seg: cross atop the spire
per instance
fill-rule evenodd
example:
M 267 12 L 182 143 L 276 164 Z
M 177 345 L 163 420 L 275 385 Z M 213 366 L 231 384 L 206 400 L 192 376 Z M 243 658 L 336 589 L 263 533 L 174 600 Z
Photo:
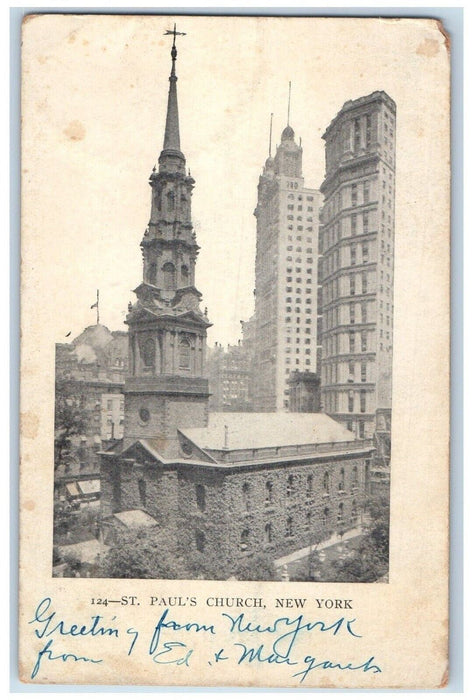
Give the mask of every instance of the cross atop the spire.
M 175 46 L 175 40 L 177 35 L 186 35 L 186 33 L 182 32 L 177 32 L 176 29 L 176 23 L 174 23 L 174 29 L 172 30 L 165 30 L 167 31 L 163 34 L 166 35 L 173 35 L 173 46 Z
M 169 79 L 170 84 L 169 89 L 165 131 L 163 150 L 160 157 L 160 170 L 167 165 L 163 159 L 163 156 L 169 156 L 176 157 L 185 162 L 184 157 L 180 150 L 179 124 L 176 83 L 177 83 L 176 66 L 177 51 L 176 46 L 176 36 L 186 34 L 176 30 L 176 23 L 173 30 L 167 30 L 164 34 L 173 36 L 173 42 L 171 51 L 172 63 L 171 73 Z
M 168 30 L 164 33 L 165 37 L 167 35 L 172 35 L 173 37 L 173 42 L 171 51 L 171 55 L 173 62 L 173 71 L 174 69 L 174 60 L 175 62 L 177 56 L 176 41 L 176 36 L 183 36 L 187 34 L 185 33 L 176 31 L 176 23 L 174 23 L 174 27 L 173 30 Z

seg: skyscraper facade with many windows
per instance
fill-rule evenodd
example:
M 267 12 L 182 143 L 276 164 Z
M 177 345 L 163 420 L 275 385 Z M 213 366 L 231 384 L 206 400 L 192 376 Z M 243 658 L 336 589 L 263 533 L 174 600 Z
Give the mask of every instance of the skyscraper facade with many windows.
M 392 389 L 393 308 L 396 105 L 384 91 L 378 91 L 345 104 L 324 133 L 326 145 L 326 175 L 321 188 L 324 198 L 320 221 L 319 244 L 319 280 L 321 287 L 321 364 L 322 406 L 324 411 L 344 424 L 360 438 L 371 437 L 375 432 L 376 410 L 390 409 Z
M 255 338 L 254 407 L 256 411 L 283 411 L 289 409 L 289 376 L 295 370 L 315 372 L 317 368 L 317 300 L 318 224 L 321 195 L 317 190 L 305 188 L 302 173 L 302 147 L 296 143 L 293 129 L 289 125 L 284 129 L 274 158 L 269 155 L 258 184 L 258 202 L 255 212 L 257 227 L 255 274 Z

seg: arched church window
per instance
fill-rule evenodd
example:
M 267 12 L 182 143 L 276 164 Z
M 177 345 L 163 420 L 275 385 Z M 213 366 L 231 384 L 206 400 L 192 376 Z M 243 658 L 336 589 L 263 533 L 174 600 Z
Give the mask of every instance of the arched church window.
M 197 484 L 195 488 L 196 490 L 196 499 L 199 510 L 203 512 L 205 511 L 206 504 L 205 501 L 205 488 L 202 484 Z
M 285 537 L 292 537 L 293 535 L 293 518 L 289 516 L 286 521 Z
M 162 206 L 162 193 L 163 195 L 162 186 L 157 185 L 159 186 L 155 192 L 155 201 L 157 209 L 160 211 Z
M 323 512 L 322 522 L 324 527 L 327 527 L 329 523 L 330 515 L 330 511 L 328 507 L 326 507 Z
M 170 261 L 164 264 L 162 269 L 164 274 L 164 278 L 163 281 L 165 290 L 170 290 L 175 289 L 175 267 Z
M 358 516 L 358 510 L 356 500 L 353 500 L 352 505 L 351 516 L 350 521 L 352 526 L 354 526 L 357 524 Z
M 183 286 L 187 286 L 189 282 L 189 269 L 186 265 L 182 265 L 181 270 L 181 277 Z
M 142 506 L 146 506 L 146 483 L 144 479 L 139 479 L 138 482 L 138 487 L 140 502 Z
M 248 482 L 245 482 L 242 487 L 243 502 L 246 511 L 250 511 L 251 505 L 250 490 L 250 486 Z
M 156 349 L 155 340 L 152 338 L 148 338 L 143 345 L 142 352 L 143 362 L 146 367 L 153 367 L 155 364 L 155 353 Z
M 329 493 L 329 473 L 325 471 L 323 481 L 323 486 L 324 492 L 325 494 Z
M 189 340 L 186 338 L 182 338 L 179 343 L 179 365 L 180 369 L 190 369 L 190 353 L 191 349 Z
M 202 552 L 204 551 L 205 545 L 205 536 L 203 532 L 196 529 L 195 533 L 195 537 L 196 547 L 197 551 Z
M 352 490 L 356 488 L 358 488 L 358 469 L 356 465 L 353 467 L 352 474 Z
M 152 263 L 149 265 L 148 272 L 148 282 L 151 284 L 156 285 L 157 272 L 157 268 L 156 263 Z
M 174 192 L 171 191 L 167 193 L 168 208 L 169 210 L 173 210 L 175 205 L 175 197 Z
M 266 494 L 265 499 L 265 505 L 270 505 L 273 501 L 273 485 L 271 481 L 267 481 L 266 483 L 265 490 Z

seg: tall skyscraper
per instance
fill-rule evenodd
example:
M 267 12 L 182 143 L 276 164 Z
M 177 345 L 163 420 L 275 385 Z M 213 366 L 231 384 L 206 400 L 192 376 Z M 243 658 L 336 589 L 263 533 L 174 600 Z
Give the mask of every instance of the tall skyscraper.
M 275 157 L 271 158 L 271 148 L 258 184 L 258 202 L 254 213 L 257 220 L 257 232 L 255 274 L 255 320 L 254 407 L 256 411 L 281 411 L 289 409 L 289 376 L 295 370 L 315 372 L 317 368 L 317 300 L 318 221 L 321 196 L 317 190 L 305 188 L 302 172 L 302 146 L 296 144 L 294 131 L 288 123 L 283 132 Z
M 174 455 L 177 438 L 176 425 L 198 427 L 206 425 L 208 413 L 208 381 L 204 377 L 204 368 L 207 328 L 211 325 L 199 306 L 201 295 L 194 285 L 194 273 L 198 249 L 191 219 L 191 198 L 194 180 L 186 171 L 185 158 L 180 149 L 176 65 L 177 50 L 174 43 L 171 54 L 172 62 L 163 150 L 159 157 L 159 168 L 153 170 L 149 180 L 152 191 L 150 220 L 141 243 L 143 258 L 143 281 L 135 290 L 137 301 L 130 309 L 126 319 L 129 329 L 130 370 L 125 385 L 125 414 L 124 449 L 138 439 L 151 438 L 163 455 Z
M 321 190 L 325 198 L 320 221 L 319 249 L 321 256 L 319 270 L 321 288 L 322 340 L 321 380 L 323 410 L 361 437 L 374 435 L 376 411 L 391 409 L 391 393 L 393 329 L 394 225 L 395 209 L 395 147 L 396 107 L 394 102 L 384 91 L 377 91 L 367 96 L 345 103 L 322 136 L 326 142 L 326 174 Z

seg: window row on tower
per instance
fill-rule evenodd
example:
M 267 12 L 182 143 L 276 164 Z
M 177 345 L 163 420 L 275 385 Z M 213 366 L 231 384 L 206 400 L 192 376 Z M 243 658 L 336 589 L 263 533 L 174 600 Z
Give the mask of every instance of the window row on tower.
M 297 197 L 297 202 L 302 202 L 306 201 L 306 202 L 310 203 L 314 202 L 314 196 L 309 194 L 306 195 L 302 193 L 300 193 L 296 195 L 294 193 L 290 192 L 287 195 L 287 200 L 290 201 L 295 201 Z M 287 183 L 288 187 L 294 183 Z
M 376 321 L 375 310 L 375 304 L 367 301 L 351 302 L 347 304 L 342 303 L 326 310 L 322 316 L 322 330 L 325 332 L 341 325 L 345 325 L 373 323 Z
M 338 360 L 329 362 L 325 361 L 321 369 L 322 385 L 325 386 L 336 384 L 349 384 L 374 382 L 375 378 L 375 367 L 373 363 L 365 360 L 361 361 L 349 360 Z
M 321 223 L 327 223 L 344 210 L 359 206 L 366 205 L 377 201 L 379 195 L 377 179 L 367 179 L 346 185 L 340 187 L 337 192 L 333 194 L 323 207 L 321 214 Z
M 165 290 L 175 290 L 178 286 L 179 288 L 189 286 L 191 282 L 189 267 L 184 264 L 177 266 L 172 262 L 166 261 L 159 269 L 156 261 L 149 261 L 146 267 L 145 274 L 146 281 L 151 284 L 159 287 Z
M 287 206 L 287 210 L 289 211 L 293 211 L 302 212 L 303 208 L 302 204 L 295 205 L 293 204 L 288 204 Z M 308 205 L 308 206 L 304 208 L 304 211 L 311 213 L 314 211 L 314 207 L 312 205 Z
M 376 241 L 365 241 L 361 243 L 351 243 L 337 248 L 330 253 L 326 254 L 321 261 L 320 270 L 323 279 L 342 268 L 375 262 Z
M 331 357 L 336 355 L 375 352 L 375 344 L 376 336 L 374 331 L 362 330 L 360 331 L 354 330 L 347 331 L 338 331 L 325 336 L 322 340 L 323 357 Z
M 384 157 L 388 162 L 393 163 L 388 157 L 393 155 L 395 146 L 394 139 L 395 122 L 393 113 L 378 104 L 372 103 L 365 113 L 360 113 L 350 118 L 341 119 L 336 127 L 331 130 L 326 142 L 326 171 L 330 172 L 338 167 L 339 163 L 350 158 L 357 158 L 365 154 L 374 153 Z
M 364 389 L 345 389 L 335 390 L 323 389 L 323 401 L 325 413 L 349 413 L 362 414 L 366 413 L 371 414 L 375 412 L 375 397 L 374 392 Z
M 133 334 L 130 338 L 130 351 L 132 367 L 132 373 L 136 375 L 145 374 L 163 374 L 175 372 L 192 373 L 202 371 L 203 355 L 203 342 L 202 337 L 187 333 L 163 330 L 156 336 L 146 332 Z
M 361 295 L 373 293 L 375 291 L 376 271 L 368 271 L 355 272 L 348 274 L 340 274 L 335 278 L 324 284 L 322 288 L 322 303 L 324 307 L 331 302 L 341 297 L 345 297 Z
M 345 238 L 350 238 L 354 236 L 376 233 L 378 227 L 377 222 L 377 210 L 372 209 L 359 213 L 354 213 L 350 215 L 341 217 L 333 224 L 329 226 L 325 226 L 320 233 L 320 252 L 324 253 L 338 242 Z
M 303 235 L 297 235 L 295 238 L 296 242 L 302 242 L 299 244 L 302 244 Z M 290 234 L 286 237 L 288 242 L 292 242 L 294 238 L 292 234 Z M 311 244 L 313 240 L 311 236 L 307 236 L 309 237 L 306 237 L 305 242 Z

